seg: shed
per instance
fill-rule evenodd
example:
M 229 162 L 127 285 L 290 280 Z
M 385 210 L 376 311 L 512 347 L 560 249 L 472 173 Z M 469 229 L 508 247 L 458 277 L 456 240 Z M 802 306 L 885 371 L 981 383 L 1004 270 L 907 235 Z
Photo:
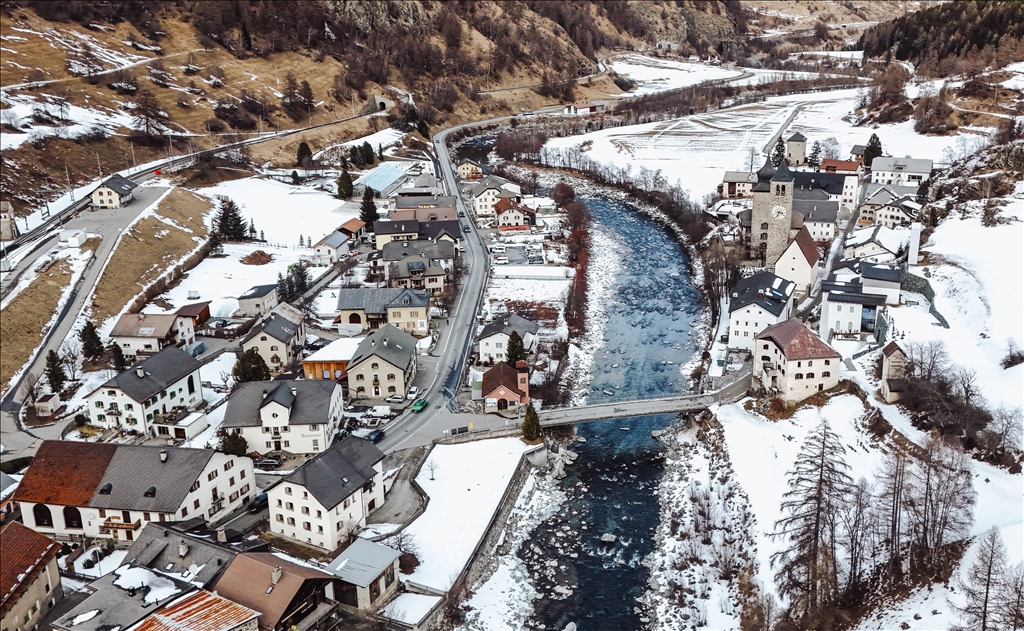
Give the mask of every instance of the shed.
M 327 570 L 342 580 L 342 584 L 338 600 L 343 603 L 363 609 L 371 608 L 387 599 L 397 589 L 398 581 L 396 580 L 401 553 L 387 546 L 364 539 L 358 538 L 327 566 Z

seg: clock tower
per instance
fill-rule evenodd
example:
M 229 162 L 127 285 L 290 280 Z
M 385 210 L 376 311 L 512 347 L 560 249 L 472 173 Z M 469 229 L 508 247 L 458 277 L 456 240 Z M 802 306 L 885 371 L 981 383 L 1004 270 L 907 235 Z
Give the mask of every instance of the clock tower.
M 758 172 L 758 181 L 752 189 L 753 202 L 748 246 L 751 258 L 760 265 L 771 267 L 782 254 L 788 245 L 792 222 L 794 177 L 784 162 L 777 169 L 772 166 L 770 160 L 766 160 L 765 164 Z

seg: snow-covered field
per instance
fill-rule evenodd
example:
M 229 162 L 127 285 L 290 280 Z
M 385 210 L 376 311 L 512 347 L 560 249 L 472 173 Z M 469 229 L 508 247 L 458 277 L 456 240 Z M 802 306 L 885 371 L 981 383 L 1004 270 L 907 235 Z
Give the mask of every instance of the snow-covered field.
M 743 73 L 738 70 L 732 70 L 717 66 L 709 66 L 702 63 L 653 58 L 640 55 L 628 54 L 615 57 L 608 65 L 617 73 L 627 76 L 639 85 L 631 94 L 644 95 L 694 85 L 705 81 L 740 77 Z
M 521 456 L 530 447 L 517 438 L 501 438 L 454 445 L 436 445 L 426 461 L 437 464 L 432 476 L 426 463 L 415 480 L 431 498 L 425 512 L 403 531 L 412 536 L 418 548 L 420 564 L 407 580 L 446 592 L 468 561 L 485 530 L 515 472 Z

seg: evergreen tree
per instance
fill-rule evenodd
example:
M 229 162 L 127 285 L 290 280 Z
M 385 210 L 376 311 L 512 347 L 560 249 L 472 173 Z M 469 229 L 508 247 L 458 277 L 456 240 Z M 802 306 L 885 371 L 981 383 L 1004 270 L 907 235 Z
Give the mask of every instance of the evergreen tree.
M 864 166 L 870 168 L 874 159 L 883 155 L 882 145 L 878 136 L 873 133 L 869 139 L 864 152 L 863 158 Z
M 772 164 L 777 167 L 785 161 L 785 145 L 780 134 L 773 148 L 770 159 Z
M 529 403 L 526 411 L 521 429 L 522 429 L 523 438 L 528 441 L 534 441 L 541 437 L 541 428 L 538 415 L 532 403 Z
M 372 165 L 375 161 L 375 157 L 371 146 L 368 141 L 364 141 L 361 147 L 361 152 L 364 160 L 367 165 Z
M 417 130 L 424 138 L 429 140 L 430 136 L 429 135 L 429 129 L 425 121 L 421 119 L 417 125 Z M 515 121 L 518 119 L 513 119 L 511 120 Z
M 812 145 L 812 149 L 810 154 L 807 159 L 809 165 L 815 168 L 819 167 L 821 163 L 821 145 L 819 141 L 815 141 Z
M 785 515 L 775 523 L 776 532 L 771 536 L 785 539 L 784 547 L 771 557 L 780 594 L 789 597 L 794 615 L 815 618 L 836 600 L 838 590 L 836 565 L 837 561 L 837 518 L 852 485 L 845 459 L 845 449 L 837 434 L 831 431 L 827 421 L 823 420 L 804 441 L 792 470 L 787 474 L 789 490 L 784 494 L 781 509 Z
M 225 454 L 239 456 L 245 456 L 248 451 L 248 447 L 246 439 L 240 433 L 238 429 L 224 432 L 220 435 L 219 450 Z
M 208 240 L 209 244 L 209 255 L 214 256 L 219 256 L 223 254 L 223 239 L 219 232 L 215 231 L 210 232 Z
M 306 247 L 305 240 L 303 235 L 300 235 L 299 242 L 299 247 L 302 248 Z
M 259 232 L 259 240 L 265 242 L 266 239 L 265 238 L 264 232 L 265 231 L 261 230 Z
M 384 156 L 381 144 L 378 144 L 377 155 L 378 161 L 384 161 Z
M 232 373 L 236 383 L 240 383 L 254 381 L 264 381 L 270 379 L 270 371 L 265 361 L 255 348 L 251 347 L 243 353 L 239 355 L 233 368 Z
M 304 141 L 301 141 L 298 147 L 296 157 L 296 166 L 306 166 L 312 159 L 312 152 L 308 144 Z
M 49 384 L 50 388 L 53 393 L 60 393 L 63 389 L 67 381 L 67 376 L 62 362 L 57 352 L 51 349 L 46 356 L 45 369 L 45 375 Z
M 360 146 L 353 145 L 350 149 L 350 160 L 357 168 L 361 169 L 366 166 L 366 161 Z
M 337 197 L 341 199 L 347 199 L 351 197 L 353 192 L 353 184 L 351 176 L 346 169 L 343 169 L 339 177 L 336 182 L 337 186 Z
M 509 337 L 506 352 L 506 360 L 512 367 L 516 367 L 516 362 L 527 359 L 527 355 L 522 338 L 517 331 L 512 331 Z
M 290 113 L 293 113 L 299 101 L 298 94 L 299 89 L 297 80 L 291 72 L 288 72 L 285 79 L 285 86 L 281 98 L 281 104 L 284 109 Z
M 300 178 L 297 172 L 298 171 L 293 170 L 290 175 L 293 185 L 299 185 L 301 182 Z
M 929 199 L 931 180 L 927 179 L 921 182 L 916 193 L 916 202 L 922 206 L 928 203 Z
M 987 631 L 997 629 L 1002 625 L 996 625 L 995 613 L 1006 572 L 1006 551 L 997 528 L 993 527 L 980 539 L 976 560 L 959 582 L 965 597 L 965 604 L 958 608 L 964 625 L 963 629 L 971 629 L 979 631 Z
M 247 229 L 239 208 L 235 202 L 226 196 L 219 199 L 219 209 L 214 223 L 216 232 L 220 234 L 223 239 L 239 241 L 246 239 Z
M 118 344 L 112 343 L 109 348 L 111 356 L 110 362 L 113 369 L 119 372 L 124 371 L 127 367 L 127 363 L 122 350 Z
M 373 231 L 373 225 L 377 220 L 377 210 L 374 201 L 374 192 L 370 187 L 366 187 L 362 199 L 360 209 L 360 220 L 366 224 L 366 229 L 369 233 Z
M 135 129 L 148 136 L 159 136 L 163 119 L 162 109 L 156 97 L 147 89 L 141 89 L 134 102 L 135 106 L 132 111 L 132 118 Z
M 91 321 L 87 321 L 79 333 L 79 339 L 82 344 L 82 353 L 89 361 L 95 361 L 103 355 L 104 348 L 95 327 Z
M 254 221 L 251 217 L 248 228 L 248 237 L 252 239 L 256 238 L 257 232 L 254 223 Z
M 306 110 L 307 116 L 309 116 L 316 103 L 312 89 L 308 81 L 302 80 L 298 90 L 298 97 L 300 105 Z
M 287 279 L 279 272 L 276 283 L 277 285 L 277 290 L 278 300 L 282 302 L 288 302 L 289 298 Z
M 291 268 L 289 273 L 292 278 L 293 299 L 297 298 L 308 290 L 310 286 L 309 277 L 308 264 L 304 261 L 300 261 Z

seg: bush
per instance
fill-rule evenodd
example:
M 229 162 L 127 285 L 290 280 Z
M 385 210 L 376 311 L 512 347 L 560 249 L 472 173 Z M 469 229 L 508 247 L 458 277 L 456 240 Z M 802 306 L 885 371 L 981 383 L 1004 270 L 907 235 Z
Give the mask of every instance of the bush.
M 1024 352 L 1014 344 L 1011 344 L 1007 352 L 1007 354 L 1002 360 L 1000 364 L 1004 369 L 1008 369 L 1014 366 L 1024 363 Z
M 786 410 L 786 404 L 784 400 L 777 397 L 772 399 L 770 403 L 770 410 L 774 413 L 780 413 Z
M 82 567 L 85 569 L 90 569 L 94 567 L 95 565 L 95 561 L 90 558 L 86 558 L 82 563 Z
M 219 119 L 215 118 L 211 118 L 206 121 L 205 125 L 210 133 L 221 133 L 225 131 L 227 127 L 224 122 Z

